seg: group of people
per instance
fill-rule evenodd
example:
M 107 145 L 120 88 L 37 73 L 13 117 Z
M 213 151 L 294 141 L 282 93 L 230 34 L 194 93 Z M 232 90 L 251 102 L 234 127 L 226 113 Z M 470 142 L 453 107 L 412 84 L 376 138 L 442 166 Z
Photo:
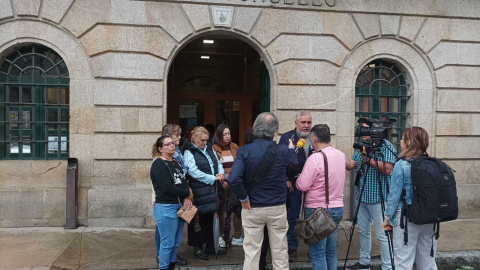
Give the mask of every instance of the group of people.
M 294 231 L 295 223 L 301 211 L 303 194 L 304 219 L 309 218 L 318 206 L 326 209 L 338 225 L 343 217 L 343 195 L 345 183 L 345 170 L 359 169 L 362 164 L 370 161 L 371 169 L 360 180 L 360 186 L 366 186 L 361 196 L 359 188 L 355 199 L 359 201 L 358 226 L 360 237 L 360 260 L 348 269 L 369 269 L 371 245 L 371 223 L 373 223 L 380 246 L 382 261 L 382 269 L 392 269 L 388 243 L 384 230 L 393 230 L 394 238 L 393 245 L 397 269 L 412 269 L 414 261 L 419 269 L 436 269 L 435 258 L 430 256 L 430 249 L 425 246 L 433 240 L 436 251 L 436 242 L 428 228 L 408 223 L 409 233 L 414 230 L 414 235 L 409 237 L 408 247 L 400 240 L 404 233 L 397 222 L 402 203 L 411 204 L 412 193 L 409 163 L 402 160 L 395 164 L 394 147 L 386 140 L 381 149 L 383 155 L 378 162 L 368 159 L 366 149 L 356 151 L 350 159 L 332 145 L 330 129 L 325 123 L 312 126 L 312 115 L 307 111 L 300 111 L 295 114 L 294 129 L 282 135 L 277 146 L 274 139 L 279 127 L 278 118 L 272 113 L 266 112 L 257 116 L 252 129 L 247 132 L 244 146 L 240 147 L 231 141 L 230 128 L 224 124 L 218 125 L 213 136 L 213 145 L 208 141 L 212 134 L 202 126 L 195 127 L 183 146 L 183 155 L 178 146 L 181 132 L 179 125 L 167 124 L 162 131 L 162 135 L 153 146 L 151 176 L 153 191 L 153 217 L 157 225 L 156 232 L 157 255 L 160 269 L 174 269 L 176 264 L 187 264 L 177 253 L 182 237 L 184 223 L 176 214 L 182 206 L 185 210 L 194 205 L 198 208 L 197 214 L 188 227 L 188 245 L 193 247 L 194 255 L 199 259 L 208 260 L 210 254 L 225 255 L 223 250 L 214 251 L 214 242 L 218 240 L 220 246 L 228 248 L 233 215 L 234 236 L 231 245 L 242 245 L 245 253 L 244 269 L 265 269 L 267 251 L 270 247 L 273 269 L 289 269 L 289 263 L 297 260 L 298 240 Z M 313 269 L 337 269 L 337 230 L 326 238 L 308 246 Z M 420 126 L 405 129 L 402 137 L 400 158 L 409 159 L 425 153 L 428 146 L 428 134 Z M 259 178 L 267 157 L 272 150 L 275 154 L 268 171 Z M 328 167 L 328 193 L 325 188 L 325 163 Z M 214 228 L 214 215 L 220 216 L 220 227 Z M 220 239 L 214 239 L 214 229 L 221 231 Z M 304 147 L 295 147 L 301 138 L 306 142 Z M 382 214 L 381 196 L 386 203 L 385 210 Z M 382 183 L 379 191 L 377 172 L 379 172 Z M 406 195 L 401 197 L 402 190 L 406 190 Z M 389 194 L 385 187 L 390 184 Z
M 174 269 L 176 264 L 185 265 L 186 260 L 178 256 L 177 252 L 182 238 L 184 221 L 176 216 L 180 207 L 187 209 L 193 205 L 197 207 L 198 211 L 196 216 L 188 226 L 188 244 L 194 248 L 194 254 L 198 259 L 209 260 L 208 254 L 222 255 L 226 252 L 222 250 L 214 251 L 213 224 L 213 218 L 215 214 L 219 215 L 221 235 L 219 241 L 220 246 L 226 247 L 229 243 L 231 217 L 234 213 L 234 236 L 232 240 L 232 245 L 243 245 L 242 226 L 240 218 L 240 203 L 236 197 L 229 189 L 227 177 L 233 163 L 238 146 L 231 141 L 230 128 L 224 124 L 219 125 L 213 135 L 214 146 L 209 142 L 210 134 L 206 128 L 199 126 L 194 128 L 191 132 L 191 139 L 186 139 L 183 145 L 183 154 L 179 147 L 181 132 L 180 125 L 168 124 L 162 128 L 162 136 L 158 138 L 152 149 L 153 162 L 151 168 L 153 216 L 156 223 L 155 238 L 158 262 L 160 269 Z

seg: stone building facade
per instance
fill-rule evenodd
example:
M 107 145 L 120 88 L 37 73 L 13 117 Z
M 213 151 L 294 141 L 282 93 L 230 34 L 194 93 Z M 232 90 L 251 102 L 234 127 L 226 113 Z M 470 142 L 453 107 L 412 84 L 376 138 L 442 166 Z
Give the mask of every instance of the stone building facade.
M 363 68 L 378 59 L 393 63 L 402 73 L 408 85 L 405 113 L 405 126 L 420 125 L 431 135 L 430 153 L 444 160 L 456 170 L 461 218 L 480 218 L 480 36 L 480 2 L 464 0 L 422 0 L 400 1 L 352 0 L 212 0 L 160 1 L 108 0 L 0 0 L 0 66 L 17 47 L 37 44 L 51 49 L 63 59 L 69 74 L 69 156 L 79 159 L 78 219 L 80 224 L 94 226 L 152 227 L 149 171 L 151 146 L 158 136 L 161 128 L 167 121 L 167 91 L 168 75 L 175 57 L 192 41 L 210 35 L 224 36 L 243 41 L 257 51 L 265 65 L 270 79 L 270 110 L 279 116 L 281 134 L 293 128 L 293 115 L 296 110 L 307 109 L 312 112 L 314 123 L 327 123 L 332 129 L 334 145 L 349 155 L 353 152 L 356 103 L 355 92 L 356 81 Z M 65 184 L 67 161 L 63 159 L 10 159 L 4 156 L 0 161 L 0 227 L 35 226 L 65 226 Z M 349 200 L 349 185 L 345 189 L 345 203 Z M 5 115 L 2 127 L 7 128 Z

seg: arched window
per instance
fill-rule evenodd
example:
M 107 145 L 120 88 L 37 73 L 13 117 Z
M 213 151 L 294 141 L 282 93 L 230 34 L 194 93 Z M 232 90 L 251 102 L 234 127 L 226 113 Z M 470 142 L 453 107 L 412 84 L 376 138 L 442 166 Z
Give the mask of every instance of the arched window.
M 357 78 L 355 90 L 356 99 L 355 112 L 356 119 L 365 117 L 386 120 L 390 118 L 394 118 L 398 121 L 390 133 L 389 139 L 392 144 L 396 146 L 397 153 L 400 149 L 400 140 L 405 127 L 408 114 L 406 109 L 408 96 L 407 97 L 408 86 L 404 73 L 400 71 L 396 65 L 382 59 L 378 59 L 371 62 L 364 66 Z
M 0 141 L 0 159 L 66 159 L 69 155 L 69 72 L 62 58 L 53 50 L 44 46 L 33 44 L 13 49 L 15 50 L 0 60 L 0 118 L 1 122 Z

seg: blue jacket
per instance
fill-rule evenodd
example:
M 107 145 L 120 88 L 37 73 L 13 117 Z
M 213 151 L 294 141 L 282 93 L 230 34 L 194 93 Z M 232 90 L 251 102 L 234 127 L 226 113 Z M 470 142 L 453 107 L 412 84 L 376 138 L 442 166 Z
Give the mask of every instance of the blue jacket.
M 245 187 L 253 178 L 261 164 L 267 151 L 275 142 L 270 140 L 258 139 L 251 143 L 243 146 L 239 148 L 228 178 L 229 186 L 234 193 L 242 202 L 249 198 L 251 207 L 264 207 L 275 206 L 285 204 L 287 195 L 286 180 L 286 169 L 288 164 L 292 163 L 297 164 L 298 160 L 296 155 L 294 149 L 289 149 L 287 145 L 281 144 L 279 145 L 276 158 L 271 168 L 264 181 L 259 184 L 247 195 Z
M 287 179 L 293 182 L 294 177 L 298 175 L 302 172 L 304 165 L 307 159 L 307 157 L 304 150 L 300 149 L 297 154 L 298 162 L 297 164 L 292 164 L 288 165 L 287 172 Z M 292 130 L 283 134 L 282 135 L 279 142 L 281 144 L 289 145 L 289 139 L 292 139 L 294 145 L 296 145 L 300 138 L 297 136 L 296 128 Z M 312 152 L 309 148 L 309 153 L 311 156 Z M 309 145 L 305 145 L 304 147 L 309 147 Z M 296 190 L 295 184 L 292 186 L 294 186 Z
M 411 174 L 411 163 L 405 160 L 400 160 L 395 163 L 392 173 L 392 177 L 390 187 L 390 191 L 386 199 L 385 214 L 386 215 L 390 216 L 389 220 L 391 225 L 395 226 L 397 225 L 396 212 L 397 210 L 401 210 L 404 203 L 408 205 L 412 204 L 413 194 L 413 188 Z M 402 191 L 405 190 L 405 201 L 401 200 Z

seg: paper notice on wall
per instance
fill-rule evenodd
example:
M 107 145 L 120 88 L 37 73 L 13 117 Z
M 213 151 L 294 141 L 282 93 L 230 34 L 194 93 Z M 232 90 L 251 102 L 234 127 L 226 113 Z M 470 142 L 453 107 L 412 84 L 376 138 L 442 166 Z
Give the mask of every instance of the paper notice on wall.
M 18 117 L 18 111 L 10 111 L 10 121 L 13 122 L 18 122 L 19 118 Z
M 181 118 L 197 118 L 197 114 L 196 113 L 197 109 L 197 105 L 195 104 L 193 105 L 180 105 L 179 112 L 180 119 Z
M 187 119 L 187 126 L 193 127 L 191 126 L 197 126 L 197 119 L 195 118 L 191 118 L 193 119 Z
M 22 128 L 26 129 L 30 129 L 30 125 L 31 124 L 27 123 L 31 121 L 31 112 L 29 111 L 23 111 L 22 114 L 22 119 L 24 123 L 25 121 L 24 127 Z
M 238 101 L 233 101 L 233 104 L 232 111 L 236 112 L 240 111 L 240 102 Z
M 48 139 L 48 149 L 49 153 L 58 151 L 58 136 L 49 136 Z M 62 136 L 60 146 L 61 144 L 61 150 L 62 152 L 67 150 L 67 137 Z

